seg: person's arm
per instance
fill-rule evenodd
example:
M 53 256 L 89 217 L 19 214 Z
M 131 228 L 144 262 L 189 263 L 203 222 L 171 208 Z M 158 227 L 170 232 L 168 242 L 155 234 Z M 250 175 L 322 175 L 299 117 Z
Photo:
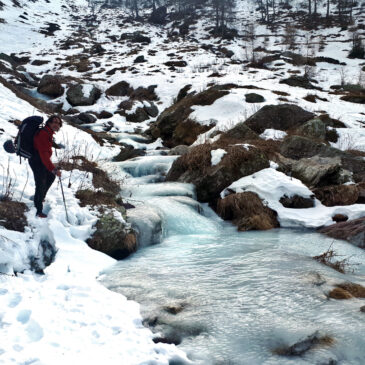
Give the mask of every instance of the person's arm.
M 52 163 L 51 158 L 51 143 L 49 139 L 49 135 L 46 131 L 42 130 L 34 137 L 34 146 L 35 148 L 38 152 L 40 156 L 41 160 L 44 165 L 50 172 L 54 172 L 55 168 L 56 169 L 54 164 Z

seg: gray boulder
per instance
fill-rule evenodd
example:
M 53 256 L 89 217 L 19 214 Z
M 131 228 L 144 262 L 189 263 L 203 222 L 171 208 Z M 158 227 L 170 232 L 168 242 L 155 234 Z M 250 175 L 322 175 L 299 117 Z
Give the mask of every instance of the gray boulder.
M 108 88 L 105 92 L 106 95 L 109 96 L 125 96 L 130 95 L 130 94 L 133 90 L 133 89 L 129 84 L 129 83 L 125 81 L 121 81 L 117 83 Z
M 38 92 L 51 97 L 55 97 L 55 98 L 63 95 L 64 91 L 64 87 L 61 85 L 61 81 L 60 77 L 56 76 L 48 75 L 44 75 L 46 76 L 43 76 L 39 83 L 37 90 Z
M 248 103 L 261 103 L 265 101 L 265 98 L 262 96 L 258 94 L 254 93 L 249 93 L 245 95 L 245 101 Z
M 326 138 L 326 127 L 324 123 L 319 119 L 312 119 L 304 124 L 304 125 L 300 126 L 297 130 L 298 133 L 306 137 L 311 138 L 323 140 Z
M 297 127 L 303 124 L 314 117 L 314 114 L 306 111 L 298 106 L 289 104 L 284 104 L 280 105 L 267 105 L 263 107 L 256 113 L 246 120 L 246 125 L 254 131 L 259 134 L 263 133 L 267 129 L 274 129 L 286 131 L 290 128 Z
M 98 100 L 101 95 L 101 91 L 93 85 L 90 91 L 81 84 L 77 84 L 69 87 L 67 91 L 67 101 L 73 106 L 90 106 L 94 104 Z
M 151 100 L 147 105 L 147 102 L 144 103 L 144 107 L 143 108 L 148 115 L 153 118 L 157 117 L 159 112 L 158 108 Z

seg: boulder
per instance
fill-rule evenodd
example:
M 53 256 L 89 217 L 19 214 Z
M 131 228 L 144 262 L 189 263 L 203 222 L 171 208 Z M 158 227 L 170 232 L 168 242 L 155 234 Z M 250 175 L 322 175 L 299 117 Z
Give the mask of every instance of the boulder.
M 219 163 L 215 165 L 211 165 L 211 151 L 218 147 L 213 144 L 203 144 L 189 149 L 187 153 L 175 160 L 166 178 L 167 181 L 175 181 L 191 183 L 195 184 L 197 193 L 198 200 L 202 202 L 209 202 L 214 207 L 221 191 L 232 183 L 240 178 L 254 173 L 265 168 L 269 167 L 269 161 L 265 154 L 255 147 L 246 148 L 241 145 L 232 145 L 225 147 L 226 153 Z
M 164 63 L 166 66 L 171 67 L 185 67 L 187 66 L 187 62 L 182 60 L 175 60 L 173 61 L 168 61 Z
M 318 119 L 313 119 L 300 126 L 297 130 L 297 132 L 301 135 L 310 138 L 322 140 L 326 139 L 326 127 L 322 120 Z
M 254 131 L 259 134 L 263 133 L 267 129 L 274 129 L 286 131 L 290 128 L 297 127 L 303 124 L 314 117 L 314 114 L 306 111 L 298 106 L 289 104 L 284 104 L 280 105 L 267 105 L 263 107 L 256 113 L 246 120 L 246 125 Z
M 158 96 L 155 92 L 157 85 L 151 85 L 146 88 L 144 87 L 139 87 L 136 89 L 131 91 L 130 96 L 131 99 L 134 99 L 142 101 L 147 100 L 149 101 L 158 100 Z
M 239 231 L 258 230 L 266 230 L 279 227 L 279 223 L 277 219 L 277 213 L 273 210 L 264 205 L 258 195 L 252 192 L 245 192 L 243 193 L 238 193 L 229 195 L 223 199 L 219 199 L 217 205 L 217 212 L 224 220 L 231 220 L 237 226 Z
M 87 113 L 81 113 L 79 114 L 78 114 L 77 118 L 83 122 L 83 123 L 90 124 L 94 123 L 98 120 L 97 119 L 94 115 Z
M 360 182 L 362 183 L 357 184 L 358 192 L 359 190 L 359 195 L 357 203 L 360 204 L 365 204 L 365 182 Z
M 188 153 L 189 149 L 189 146 L 185 145 L 179 145 L 171 149 L 168 153 L 168 155 L 180 155 L 180 156 L 185 154 Z
M 348 220 L 348 216 L 347 216 L 343 214 L 334 214 L 336 215 L 332 216 L 332 220 L 336 222 L 344 222 Z
M 149 117 L 149 116 L 144 109 L 145 108 L 138 107 L 133 114 L 125 114 L 126 119 L 128 122 L 139 123 L 140 123 L 150 118 Z
M 136 149 L 132 146 L 126 145 L 122 147 L 119 153 L 119 154 L 114 157 L 113 156 L 113 161 L 115 161 L 119 162 L 134 158 L 139 156 L 143 156 L 147 153 L 143 150 L 139 149 Z
M 313 156 L 315 157 L 301 159 L 291 166 L 291 170 L 292 176 L 300 180 L 309 187 L 317 187 L 342 184 L 351 180 L 351 173 L 350 173 L 342 168 L 341 160 L 339 157 L 333 158 L 326 158 L 318 156 Z
M 129 84 L 129 83 L 125 81 L 121 81 L 116 84 L 113 85 L 106 90 L 105 93 L 108 96 L 125 96 L 130 95 L 133 89 Z
M 286 84 L 293 87 L 299 87 L 307 89 L 315 89 L 320 90 L 320 88 L 316 87 L 310 82 L 314 80 L 309 80 L 309 79 L 303 76 L 299 76 L 295 75 L 281 81 L 278 83 L 282 84 Z
M 295 195 L 289 197 L 289 196 L 285 195 L 280 198 L 280 202 L 284 207 L 288 208 L 299 209 L 310 208 L 315 206 L 315 202 L 313 198 L 306 198 L 295 194 Z
M 246 103 L 261 103 L 265 101 L 265 98 L 262 96 L 258 94 L 254 93 L 249 93 L 245 95 L 245 99 Z
M 220 138 L 223 139 L 242 141 L 259 139 L 260 138 L 258 134 L 248 127 L 245 122 L 241 122 L 237 124 L 232 128 L 226 132 L 222 134 Z
M 162 25 L 165 24 L 167 14 L 167 10 L 166 6 L 162 6 L 157 8 L 151 13 L 149 20 L 150 23 L 158 24 Z
M 136 63 L 143 63 L 147 61 L 143 55 L 139 55 L 141 56 L 137 56 L 133 62 Z
M 64 88 L 61 84 L 61 78 L 57 76 L 46 75 L 41 78 L 37 90 L 38 92 L 51 97 L 58 97 L 62 96 L 64 92 Z
M 322 204 L 326 206 L 349 205 L 355 204 L 357 202 L 359 195 L 359 191 L 356 185 L 339 185 L 335 186 L 329 186 L 312 189 L 317 199 L 321 201 Z
M 148 37 L 139 32 L 136 32 L 132 33 L 123 33 L 120 38 L 120 40 L 127 40 L 133 43 L 147 43 L 147 44 L 151 43 L 151 38 Z
M 88 85 L 87 84 L 88 88 L 81 84 L 77 84 L 69 87 L 67 91 L 67 101 L 73 106 L 90 106 L 94 104 L 98 100 L 101 95 L 101 91 L 94 86 Z
M 137 250 L 137 241 L 135 232 L 124 223 L 118 219 L 111 213 L 104 215 L 97 221 L 95 227 L 96 229 L 91 238 L 87 240 L 88 245 L 93 249 L 100 251 L 118 260 L 125 258 Z
M 109 112 L 104 110 L 102 111 L 98 114 L 97 115 L 98 119 L 108 119 L 114 116 L 113 115 L 111 112 Z
M 150 102 L 145 102 L 143 108 L 148 115 L 153 118 L 157 117 L 159 112 L 158 108 L 152 101 Z
M 365 217 L 364 217 L 344 222 L 341 222 L 322 228 L 318 230 L 319 232 L 327 235 L 336 239 L 340 239 L 345 240 L 356 246 L 361 248 L 365 248 Z
M 237 86 L 229 83 L 224 85 L 220 85 L 214 86 L 197 94 L 193 95 L 190 94 L 184 97 L 163 111 L 159 116 L 155 124 L 151 127 L 150 131 L 151 135 L 155 138 L 161 137 L 164 143 L 168 147 L 173 147 L 182 143 L 181 138 L 178 140 L 174 140 L 174 133 L 179 124 L 185 121 L 193 111 L 192 106 L 195 105 L 210 105 L 220 98 L 229 93 L 229 89 Z M 184 125 L 181 129 L 185 129 Z M 177 135 L 181 135 L 180 131 Z

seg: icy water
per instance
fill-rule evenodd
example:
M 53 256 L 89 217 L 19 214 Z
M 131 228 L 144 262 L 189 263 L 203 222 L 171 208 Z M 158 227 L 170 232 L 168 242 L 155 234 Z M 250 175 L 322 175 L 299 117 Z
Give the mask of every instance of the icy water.
M 365 314 L 358 309 L 365 304 L 365 300 L 355 299 L 347 301 L 329 300 L 326 295 L 334 284 L 350 280 L 364 285 L 365 271 L 364 260 L 365 252 L 344 242 L 336 241 L 308 230 L 280 229 L 262 232 L 237 232 L 235 227 L 217 217 L 211 209 L 194 201 L 194 189 L 190 184 L 157 183 L 166 172 L 174 159 L 169 156 L 148 156 L 119 164 L 130 175 L 123 194 L 133 199 L 142 218 L 148 224 L 137 226 L 140 230 L 146 227 L 141 245 L 146 246 L 127 259 L 119 262 L 101 278 L 104 285 L 140 303 L 142 315 L 157 335 L 175 341 L 185 351 L 194 364 L 248 364 L 365 364 Z M 275 350 L 304 339 L 318 330 L 322 336 L 331 336 L 335 342 L 330 346 L 318 346 L 300 357 L 284 357 L 275 354 Z M 344 275 L 318 263 L 310 257 L 326 252 L 331 245 L 339 254 L 350 258 L 350 263 L 357 263 L 354 273 Z M 148 246 L 151 242 L 156 242 L 157 238 L 162 243 Z

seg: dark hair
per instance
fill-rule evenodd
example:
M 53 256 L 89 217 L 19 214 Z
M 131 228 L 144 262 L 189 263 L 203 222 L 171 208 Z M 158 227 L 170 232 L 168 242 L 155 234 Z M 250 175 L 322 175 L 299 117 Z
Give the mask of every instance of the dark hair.
M 61 117 L 60 117 L 57 115 L 54 115 L 50 116 L 46 122 L 46 125 L 48 125 L 53 122 L 54 122 L 55 119 L 59 120 L 60 124 L 60 127 L 62 127 L 62 121 Z

